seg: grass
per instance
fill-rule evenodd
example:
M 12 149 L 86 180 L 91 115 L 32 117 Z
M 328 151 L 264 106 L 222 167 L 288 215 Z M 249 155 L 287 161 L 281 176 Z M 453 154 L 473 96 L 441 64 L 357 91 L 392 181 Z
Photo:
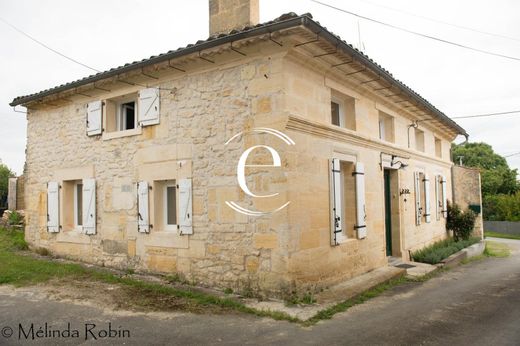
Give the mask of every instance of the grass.
M 488 257 L 493 257 L 504 258 L 509 256 L 510 255 L 510 251 L 509 247 L 505 244 L 497 242 L 491 241 L 486 241 L 486 247 L 484 251 L 484 255 Z
M 506 238 L 504 239 L 516 239 L 520 240 L 520 235 L 509 234 L 496 232 L 490 231 L 485 231 L 484 233 L 485 237 Z
M 411 254 L 414 261 L 419 262 L 432 264 L 436 264 L 440 262 L 444 259 L 466 247 L 467 247 L 480 241 L 480 238 L 475 237 L 467 240 L 463 240 L 456 242 L 451 238 L 440 241 L 433 244 Z

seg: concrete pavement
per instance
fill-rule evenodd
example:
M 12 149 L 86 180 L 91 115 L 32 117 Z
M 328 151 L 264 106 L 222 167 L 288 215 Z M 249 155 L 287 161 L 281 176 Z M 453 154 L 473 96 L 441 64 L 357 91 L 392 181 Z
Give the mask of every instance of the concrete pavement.
M 30 344 L 141 345 L 201 345 L 206 344 L 239 345 L 411 345 L 423 344 L 428 345 L 520 345 L 520 241 L 506 240 L 495 240 L 507 243 L 515 250 L 511 257 L 486 259 L 455 268 L 424 283 L 409 284 L 395 288 L 364 304 L 356 306 L 328 321 L 321 322 L 314 326 L 305 328 L 292 323 L 245 315 L 197 315 L 185 313 L 161 313 L 141 314 L 104 310 L 85 302 L 81 305 L 65 301 L 50 301 L 35 288 L 14 289 L 0 285 L 0 345 L 28 344 L 25 335 L 29 335 Z M 78 331 L 78 338 L 63 337 L 69 322 L 70 329 Z M 32 323 L 35 340 L 31 339 L 30 327 Z M 6 338 L 10 328 L 13 332 L 12 337 Z M 115 331 L 118 335 L 111 338 L 107 337 Z

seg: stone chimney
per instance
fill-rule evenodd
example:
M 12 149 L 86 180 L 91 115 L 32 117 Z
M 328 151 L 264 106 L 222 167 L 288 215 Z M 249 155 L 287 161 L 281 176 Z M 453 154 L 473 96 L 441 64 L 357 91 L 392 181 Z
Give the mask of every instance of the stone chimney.
M 259 20 L 259 0 L 209 0 L 209 10 L 210 32 L 210 36 L 217 34 L 229 32 L 230 30 L 239 29 L 245 26 L 258 24 Z

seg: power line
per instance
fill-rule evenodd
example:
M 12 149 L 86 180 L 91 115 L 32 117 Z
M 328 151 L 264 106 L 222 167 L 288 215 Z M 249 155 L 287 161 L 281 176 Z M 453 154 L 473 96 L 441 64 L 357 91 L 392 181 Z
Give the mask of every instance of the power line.
M 341 12 L 349 14 L 353 16 L 385 26 L 411 34 L 443 43 L 462 48 L 485 54 L 504 58 L 517 61 L 520 61 L 520 58 L 512 56 L 506 55 L 468 46 L 436 37 L 424 34 L 404 28 L 391 24 L 386 23 L 378 20 L 367 17 L 339 8 L 329 4 L 324 3 L 320 1 L 314 0 L 309 0 L 320 5 L 334 9 Z
M 469 27 L 456 24 L 429 17 L 414 13 L 404 10 L 379 4 L 370 1 L 364 0 L 362 2 L 370 4 L 370 5 L 382 8 L 414 17 L 424 19 L 429 21 L 446 25 L 465 30 L 487 35 L 497 37 L 514 41 L 520 42 L 519 38 L 512 37 L 504 35 L 489 32 Z
M 516 110 L 514 111 L 510 111 L 494 113 L 481 114 L 475 115 L 461 116 L 455 117 L 451 117 L 451 119 L 461 119 L 472 118 L 487 117 L 501 115 L 507 115 L 511 114 L 520 113 L 520 110 Z
M 520 155 L 520 152 L 518 152 L 508 155 L 502 156 L 505 158 L 512 157 L 513 156 Z
M 66 55 L 50 47 L 44 43 L 40 41 L 13 25 L 11 23 L 4 19 L 0 17 L 0 21 L 4 22 L 5 24 L 9 26 L 16 31 L 21 34 L 28 38 L 34 42 L 55 53 L 69 60 L 77 64 L 94 71 L 97 72 L 101 72 L 100 70 L 96 69 L 85 64 Z

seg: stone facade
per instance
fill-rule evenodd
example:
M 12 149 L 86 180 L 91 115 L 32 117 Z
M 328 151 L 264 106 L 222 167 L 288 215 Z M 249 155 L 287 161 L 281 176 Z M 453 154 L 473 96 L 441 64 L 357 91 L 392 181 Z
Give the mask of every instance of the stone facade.
M 424 123 L 424 151 L 414 149 L 414 137 L 409 125 L 414 118 L 410 111 L 376 94 L 358 80 L 319 64 L 312 56 L 292 47 L 306 38 L 294 31 L 276 39 L 284 41 L 283 47 L 265 38 L 237 46 L 246 57 L 226 48 L 212 53 L 213 64 L 191 56 L 174 62 L 188 72 L 157 65 L 150 72 L 159 79 L 152 81 L 138 71 L 125 77 L 136 85 L 109 80 L 86 93 L 68 95 L 66 99 L 28 106 L 28 135 L 25 192 L 27 222 L 26 239 L 34 247 L 45 247 L 55 254 L 101 265 L 162 273 L 178 273 L 195 282 L 239 291 L 252 290 L 282 294 L 290 290 L 319 289 L 333 283 L 386 265 L 383 168 L 391 169 L 392 255 L 409 259 L 409 252 L 446 236 L 445 220 L 438 209 L 432 183 L 430 198 L 432 206 L 431 222 L 415 225 L 414 172 L 446 176 L 447 198 L 451 199 L 449 146 L 455 135 L 429 123 Z M 155 227 L 148 234 L 137 231 L 136 182 L 174 180 L 191 177 L 193 184 L 193 235 L 185 235 Z M 85 128 L 86 103 L 136 92 L 149 82 L 160 88 L 160 124 L 137 129 L 129 136 L 87 136 Z M 367 238 L 358 240 L 350 226 L 345 229 L 347 240 L 338 246 L 331 246 L 330 172 L 329 159 L 339 155 L 365 164 Z M 62 183 L 85 178 L 96 178 L 96 235 L 87 235 L 66 224 L 65 215 L 71 201 L 62 195 L 61 231 L 55 234 L 47 232 L 47 213 L 46 184 L 51 181 Z M 247 168 L 247 185 L 257 194 L 280 193 L 274 198 L 250 198 L 237 185 L 236 166 L 242 152 L 254 145 L 269 145 L 279 153 L 282 160 L 281 168 Z M 331 96 L 335 92 L 355 98 L 355 131 L 331 125 Z M 297 145 L 288 146 L 276 138 L 258 134 L 245 134 L 226 145 L 226 141 L 236 134 L 256 127 L 267 127 L 282 131 L 293 139 Z M 225 201 L 237 201 L 246 206 L 263 211 L 272 210 L 289 200 L 289 206 L 273 214 L 256 217 L 240 214 L 228 207 Z M 382 111 L 393 118 L 393 143 L 379 139 L 378 118 Z M 256 164 L 272 164 L 272 157 L 258 149 L 249 159 Z M 406 169 L 395 169 L 392 155 L 407 163 Z M 150 203 L 152 224 L 157 202 L 152 188 Z
M 484 237 L 484 226 L 482 208 L 481 183 L 481 178 L 479 169 L 454 165 L 452 168 L 453 190 L 453 201 L 459 205 L 463 210 L 467 210 L 471 206 L 476 206 L 480 209 L 480 213 L 477 214 L 473 235 L 482 238 Z

